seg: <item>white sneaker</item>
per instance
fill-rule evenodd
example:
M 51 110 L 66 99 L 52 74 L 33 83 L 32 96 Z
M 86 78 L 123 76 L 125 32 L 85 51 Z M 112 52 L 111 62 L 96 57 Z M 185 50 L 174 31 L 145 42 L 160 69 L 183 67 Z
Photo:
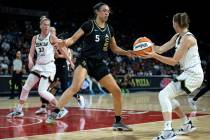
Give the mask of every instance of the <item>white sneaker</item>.
M 172 140 L 176 139 L 176 135 L 173 129 L 171 130 L 166 130 L 162 131 L 160 135 L 159 136 L 152 139 L 153 140 Z
M 69 111 L 65 108 L 61 109 L 60 111 L 57 115 L 56 119 L 60 119 L 64 117 L 68 112 Z
M 193 98 L 188 98 L 188 102 L 190 106 L 193 110 L 197 110 L 197 101 L 194 101 Z
M 8 114 L 7 117 L 13 117 L 22 118 L 24 115 L 23 111 L 19 111 L 16 107 L 14 110 L 14 111 Z
M 196 127 L 192 125 L 192 121 L 191 120 L 186 124 L 185 124 L 178 130 L 176 132 L 177 135 L 182 135 L 190 133 L 196 130 Z
M 38 109 L 35 113 L 36 114 L 47 114 L 47 109 L 46 108 L 42 108 L 42 107 Z
M 78 105 L 81 109 L 84 109 L 85 107 L 85 100 L 83 96 L 81 95 L 79 95 L 79 98 L 76 98 Z

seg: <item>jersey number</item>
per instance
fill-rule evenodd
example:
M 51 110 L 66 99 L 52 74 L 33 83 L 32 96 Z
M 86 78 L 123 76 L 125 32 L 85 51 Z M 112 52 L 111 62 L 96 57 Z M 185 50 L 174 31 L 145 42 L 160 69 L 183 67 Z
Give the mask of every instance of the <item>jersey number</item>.
M 99 42 L 100 40 L 99 36 L 100 37 L 99 35 L 95 35 L 95 42 Z
M 39 53 L 40 53 L 44 52 L 44 48 L 42 47 L 39 48 Z

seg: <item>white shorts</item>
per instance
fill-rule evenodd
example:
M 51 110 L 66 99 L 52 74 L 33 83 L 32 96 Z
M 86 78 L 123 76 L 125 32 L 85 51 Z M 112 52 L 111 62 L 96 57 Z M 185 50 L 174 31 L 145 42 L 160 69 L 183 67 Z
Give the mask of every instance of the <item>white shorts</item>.
M 199 88 L 202 84 L 204 79 L 204 75 L 201 65 L 199 65 L 201 64 L 197 65 L 192 68 L 188 69 L 180 74 L 176 79 L 179 81 L 183 81 L 185 86 L 189 91 L 189 92 L 193 92 L 195 89 Z
M 200 87 L 203 81 L 204 77 L 203 71 L 200 64 L 197 66 L 192 68 L 185 71 L 178 76 L 175 81 L 170 82 L 165 88 L 161 90 L 162 93 L 166 93 L 169 97 L 170 99 L 174 99 L 176 97 L 187 93 L 188 94 L 192 92 L 196 89 Z
M 36 73 L 40 75 L 41 76 L 45 76 L 43 77 L 51 78 L 49 79 L 53 81 L 55 76 L 56 71 L 56 67 L 54 62 L 52 60 L 52 62 L 42 65 L 36 63 L 35 65 L 31 70 L 31 71 Z

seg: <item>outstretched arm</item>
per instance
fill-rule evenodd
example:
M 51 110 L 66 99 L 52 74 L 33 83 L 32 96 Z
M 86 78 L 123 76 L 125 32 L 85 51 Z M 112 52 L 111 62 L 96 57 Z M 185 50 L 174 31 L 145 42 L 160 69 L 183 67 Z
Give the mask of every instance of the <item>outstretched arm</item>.
M 69 38 L 64 40 L 61 40 L 58 44 L 59 47 L 67 47 L 73 45 L 80 37 L 84 35 L 84 31 L 80 28 L 73 34 L 74 35 Z
M 180 45 L 181 45 L 180 47 L 176 52 L 173 57 L 166 57 L 158 54 L 154 52 L 154 51 L 150 53 L 151 52 L 144 52 L 148 55 L 144 56 L 144 58 L 154 58 L 158 60 L 163 63 L 173 66 L 175 66 L 184 55 L 185 57 L 185 55 L 190 47 L 191 47 L 196 44 L 196 41 L 194 37 L 189 36 L 185 36 L 181 42 Z
M 119 55 L 124 55 L 130 57 L 135 57 L 136 55 L 132 52 L 134 51 L 129 51 L 131 50 L 127 51 L 123 49 L 118 46 L 117 47 L 116 41 L 114 37 L 114 35 L 111 39 L 111 47 L 110 45 L 112 52 L 113 52 Z
M 175 34 L 170 40 L 161 46 L 154 46 L 153 48 L 156 53 L 161 54 L 165 52 L 166 52 L 174 47 L 176 42 L 177 36 L 179 34 Z
M 61 55 L 59 55 L 60 58 L 64 58 L 68 60 L 70 62 L 72 69 L 74 69 L 74 65 L 72 61 L 70 56 L 69 55 L 67 48 L 62 48 L 64 47 L 60 48 L 62 47 L 57 47 L 60 42 L 61 44 L 62 40 L 57 38 L 56 36 L 52 35 L 50 39 L 51 39 L 51 43 L 57 48 L 54 49 L 58 49 L 60 51 Z M 58 52 L 57 54 L 59 54 Z

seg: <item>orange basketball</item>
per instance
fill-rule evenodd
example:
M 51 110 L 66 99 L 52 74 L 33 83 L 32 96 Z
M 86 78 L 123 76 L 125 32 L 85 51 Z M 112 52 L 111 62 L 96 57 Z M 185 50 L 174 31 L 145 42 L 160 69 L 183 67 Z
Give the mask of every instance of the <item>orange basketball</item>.
M 152 50 L 153 43 L 152 42 L 149 38 L 145 37 L 140 37 L 137 39 L 136 40 L 133 45 L 133 50 L 136 55 L 140 56 L 144 56 L 146 54 L 143 52 L 151 52 Z

